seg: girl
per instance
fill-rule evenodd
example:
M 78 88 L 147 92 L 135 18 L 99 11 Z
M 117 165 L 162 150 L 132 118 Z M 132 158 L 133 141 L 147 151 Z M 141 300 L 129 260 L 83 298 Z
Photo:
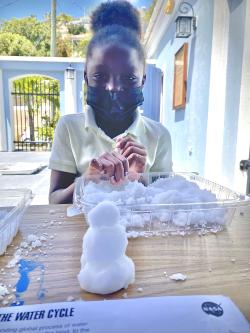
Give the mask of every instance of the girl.
M 62 116 L 57 125 L 49 165 L 51 172 L 49 203 L 68 203 L 72 202 L 74 187 L 74 180 L 78 174 L 88 176 L 98 172 L 106 173 L 115 183 L 123 180 L 127 172 L 172 171 L 172 156 L 170 135 L 166 128 L 159 123 L 140 115 L 138 108 L 144 102 L 142 89 L 146 79 L 145 68 L 145 57 L 142 45 L 140 41 L 141 29 L 138 11 L 127 1 L 118 0 L 102 3 L 92 14 L 91 23 L 94 34 L 88 46 L 84 76 L 87 87 L 87 109 L 85 113 L 73 114 Z

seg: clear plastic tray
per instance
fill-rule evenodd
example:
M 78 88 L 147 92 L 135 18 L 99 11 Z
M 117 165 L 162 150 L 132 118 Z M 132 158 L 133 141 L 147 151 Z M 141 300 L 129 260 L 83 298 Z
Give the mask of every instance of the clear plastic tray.
M 10 244 L 17 233 L 19 226 L 21 220 L 26 208 L 29 204 L 32 197 L 32 192 L 28 189 L 8 189 L 4 190 L 0 190 L 0 256 L 4 253 L 8 245 Z
M 116 203 L 120 210 L 122 218 L 125 219 L 125 224 L 127 227 L 127 232 L 132 236 L 162 235 L 173 234 L 185 234 L 190 233 L 196 230 L 203 233 L 209 232 L 217 232 L 221 230 L 231 222 L 237 207 L 245 205 L 250 205 L 250 197 L 233 191 L 227 188 L 193 173 L 148 173 L 139 175 L 145 186 L 153 183 L 160 178 L 165 178 L 169 179 L 176 176 L 180 176 L 191 182 L 197 184 L 200 189 L 209 191 L 216 196 L 216 200 L 204 202 L 184 202 L 150 204 L 146 203 L 140 204 L 137 202 L 130 204 Z M 78 178 L 76 182 L 74 197 L 74 205 L 79 209 L 86 214 L 99 203 L 97 202 L 90 202 L 84 194 L 84 189 L 90 180 L 96 183 L 102 182 L 106 183 L 111 181 L 105 176 L 99 175 L 94 178 L 88 180 L 83 177 Z

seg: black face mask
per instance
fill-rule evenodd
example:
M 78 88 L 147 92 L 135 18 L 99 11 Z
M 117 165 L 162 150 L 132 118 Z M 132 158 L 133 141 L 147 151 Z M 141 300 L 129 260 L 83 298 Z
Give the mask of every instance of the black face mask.
M 91 106 L 94 110 L 95 114 L 99 120 L 104 121 L 105 123 L 109 121 L 113 124 L 121 124 L 133 118 L 135 110 L 137 107 L 143 104 L 144 99 L 142 91 L 142 87 L 131 88 L 121 91 L 115 91 L 105 90 L 104 88 L 100 88 L 88 86 L 87 89 L 87 104 Z

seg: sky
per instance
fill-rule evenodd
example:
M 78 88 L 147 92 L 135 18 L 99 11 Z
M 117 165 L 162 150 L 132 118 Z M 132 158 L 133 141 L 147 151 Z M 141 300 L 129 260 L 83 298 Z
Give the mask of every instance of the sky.
M 51 4 L 51 0 L 0 0 L 0 19 L 8 20 L 14 17 L 19 18 L 27 16 L 34 15 L 40 20 L 42 20 L 45 14 L 50 11 Z M 57 14 L 60 14 L 62 12 L 71 15 L 75 17 L 79 17 L 84 15 L 88 15 L 91 11 L 94 8 L 103 1 L 97 0 L 57 0 Z M 138 7 L 143 7 L 141 6 L 149 7 L 152 1 L 153 0 L 131 0 L 131 3 Z

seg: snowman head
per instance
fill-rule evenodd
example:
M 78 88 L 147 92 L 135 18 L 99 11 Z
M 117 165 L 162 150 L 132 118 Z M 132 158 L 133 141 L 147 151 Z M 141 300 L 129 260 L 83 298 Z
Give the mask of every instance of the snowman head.
M 104 201 L 100 203 L 89 212 L 88 217 L 89 225 L 92 227 L 103 227 L 103 226 L 107 227 L 111 227 L 118 223 L 118 222 L 120 218 L 120 214 L 119 210 L 115 204 L 113 202 L 109 201 Z

